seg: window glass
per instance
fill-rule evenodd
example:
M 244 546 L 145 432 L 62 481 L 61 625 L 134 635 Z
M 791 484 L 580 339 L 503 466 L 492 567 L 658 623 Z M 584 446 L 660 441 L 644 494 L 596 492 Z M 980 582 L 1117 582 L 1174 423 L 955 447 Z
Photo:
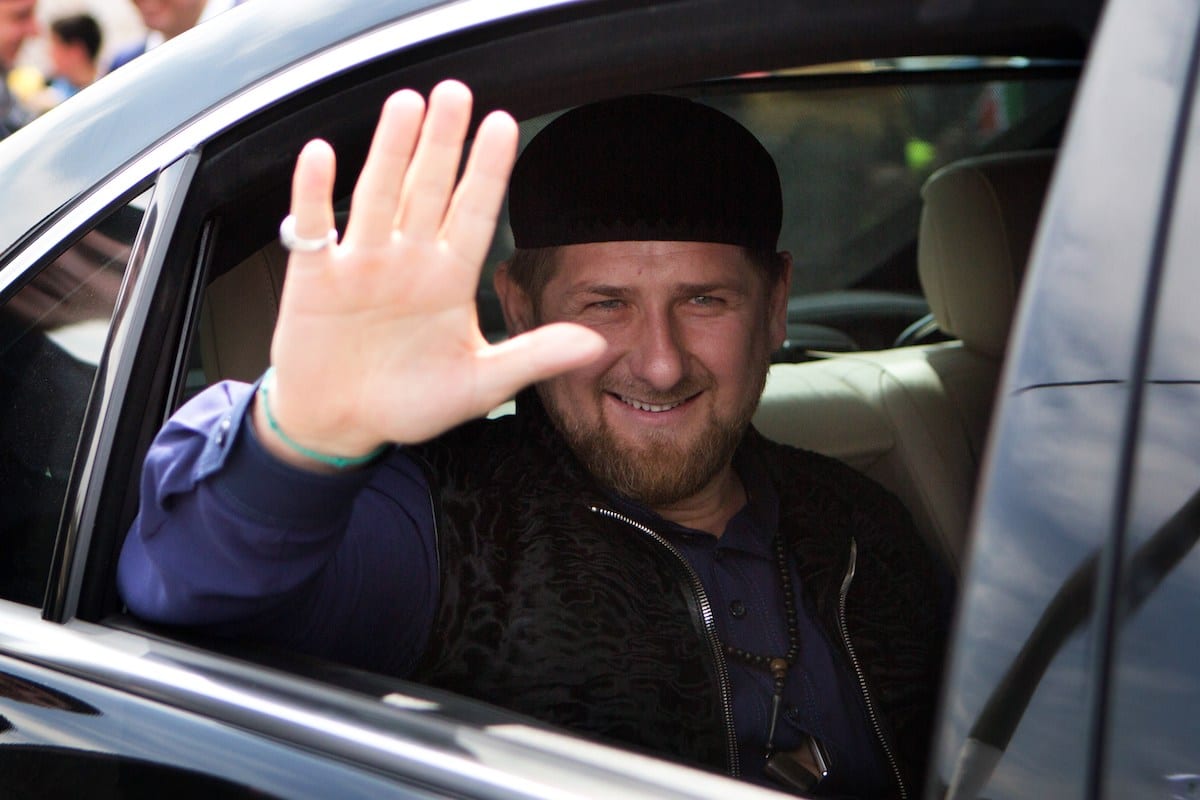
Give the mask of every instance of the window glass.
M 923 82 L 919 79 L 902 84 L 697 98 L 734 115 L 755 132 L 774 157 L 780 172 L 784 195 L 784 219 L 779 246 L 794 253 L 793 295 L 840 289 L 871 281 L 872 275 L 914 243 L 920 207 L 920 186 L 936 169 L 955 160 L 994 151 L 1043 146 L 1066 115 L 1074 82 L 1068 81 Z
M 0 597 L 33 605 L 41 604 L 69 477 L 91 389 L 144 206 L 145 195 L 98 224 L 0 304 Z

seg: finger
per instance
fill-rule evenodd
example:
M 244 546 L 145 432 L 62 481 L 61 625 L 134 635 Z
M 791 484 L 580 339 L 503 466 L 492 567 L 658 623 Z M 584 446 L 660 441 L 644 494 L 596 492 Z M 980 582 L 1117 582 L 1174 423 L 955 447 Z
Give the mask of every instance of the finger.
M 440 229 L 454 184 L 470 119 L 472 100 L 470 91 L 465 85 L 456 81 L 444 81 L 436 86 L 430 94 L 429 106 L 410 168 L 405 177 L 396 224 L 405 236 L 432 239 Z
M 603 336 L 584 326 L 568 323 L 557 323 L 539 327 L 486 349 L 481 354 L 476 377 L 476 391 L 482 408 L 489 408 L 511 397 L 525 386 L 589 364 L 601 356 L 607 348 L 607 343 Z
M 494 234 L 497 219 L 517 150 L 518 128 L 512 117 L 503 112 L 493 112 L 486 117 L 479 127 L 463 177 L 456 189 L 440 235 L 466 264 L 476 267 L 482 264 Z
M 293 176 L 290 212 L 296 219 L 296 234 L 303 238 L 322 238 L 334 225 L 332 197 L 336 164 L 332 148 L 323 140 L 312 140 L 304 147 L 299 155 Z M 292 258 L 310 259 L 321 254 L 297 252 L 292 254 Z
M 352 198 L 351 213 L 345 238 L 352 243 L 367 246 L 380 246 L 390 241 L 400 200 L 402 181 L 410 162 L 425 109 L 423 97 L 411 90 L 402 90 L 389 97 L 383 107 L 363 169 L 356 184 Z

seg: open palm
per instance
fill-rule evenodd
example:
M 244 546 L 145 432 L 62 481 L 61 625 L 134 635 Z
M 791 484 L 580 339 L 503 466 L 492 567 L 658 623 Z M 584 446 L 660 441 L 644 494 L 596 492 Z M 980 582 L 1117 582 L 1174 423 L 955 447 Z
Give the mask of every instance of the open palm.
M 416 92 L 402 90 L 387 100 L 352 198 L 350 216 L 342 242 L 318 252 L 294 252 L 291 256 L 272 347 L 271 411 L 288 438 L 318 452 L 344 456 L 362 454 L 385 442 L 412 443 L 426 440 L 495 406 L 523 386 L 586 363 L 603 351 L 603 338 L 585 328 L 565 324 L 546 326 L 493 346 L 480 333 L 474 301 L 482 263 L 490 243 L 516 151 L 517 126 L 510 116 L 495 111 L 481 122 L 462 180 L 455 181 L 471 114 L 471 92 L 460 83 L 447 80 L 431 91 L 428 107 Z M 314 140 L 302 151 L 294 174 L 291 210 L 299 237 L 320 239 L 333 225 L 334 154 L 326 143 Z M 271 451 L 301 465 L 303 460 L 266 434 L 263 438 Z M 261 401 L 255 411 L 257 428 L 263 432 Z

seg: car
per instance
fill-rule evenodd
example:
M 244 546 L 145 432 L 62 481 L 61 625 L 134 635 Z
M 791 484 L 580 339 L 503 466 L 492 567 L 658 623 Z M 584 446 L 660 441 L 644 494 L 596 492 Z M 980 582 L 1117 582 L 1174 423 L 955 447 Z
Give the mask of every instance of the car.
M 1178 0 L 654 0 L 410 0 L 385 3 L 254 0 L 176 38 L 90 87 L 0 143 L 0 701 L 0 785 L 9 797 L 377 797 L 757 797 L 769 790 L 585 739 L 468 698 L 253 642 L 221 641 L 131 617 L 116 592 L 115 559 L 138 506 L 140 464 L 155 433 L 176 407 L 219 379 L 253 380 L 265 367 L 284 261 L 276 239 L 296 154 L 307 139 L 325 137 L 340 156 L 336 197 L 343 211 L 383 98 L 398 87 L 428 88 L 445 76 L 467 81 L 480 109 L 507 108 L 521 123 L 523 142 L 560 111 L 590 100 L 642 92 L 678 93 L 723 108 L 756 132 L 779 164 L 785 193 L 784 245 L 796 255 L 787 344 L 777 353 L 756 423 L 766 435 L 844 459 L 893 491 L 960 582 L 925 787 L 904 787 L 906 798 L 1194 797 L 1200 741 L 1200 637 L 1188 633 L 1199 614 L 1200 324 L 1190 304 L 1200 292 L 1195 219 L 1200 217 L 1200 140 L 1194 120 L 1200 68 L 1200 6 Z M 477 299 L 485 334 L 501 339 L 503 326 L 485 280 Z M 502 220 L 488 266 L 512 246 Z

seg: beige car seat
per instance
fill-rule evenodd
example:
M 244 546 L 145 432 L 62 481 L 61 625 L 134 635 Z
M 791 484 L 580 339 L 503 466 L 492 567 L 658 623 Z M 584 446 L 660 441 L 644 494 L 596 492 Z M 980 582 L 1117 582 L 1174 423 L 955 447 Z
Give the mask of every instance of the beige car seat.
M 252 382 L 262 374 L 270 363 L 270 345 L 277 316 L 287 262 L 287 253 L 277 241 L 272 242 L 211 282 L 206 291 L 198 325 L 198 335 L 204 382 L 210 384 L 226 379 Z
M 977 475 L 1011 320 L 1053 162 L 1053 152 L 1038 151 L 973 158 L 948 165 L 931 176 L 922 189 L 923 207 L 918 243 L 918 266 L 922 287 L 940 329 L 957 338 L 953 341 L 841 356 L 823 360 L 773 366 L 754 423 L 768 437 L 840 458 L 896 493 L 909 509 L 919 530 L 957 574 L 969 520 Z

